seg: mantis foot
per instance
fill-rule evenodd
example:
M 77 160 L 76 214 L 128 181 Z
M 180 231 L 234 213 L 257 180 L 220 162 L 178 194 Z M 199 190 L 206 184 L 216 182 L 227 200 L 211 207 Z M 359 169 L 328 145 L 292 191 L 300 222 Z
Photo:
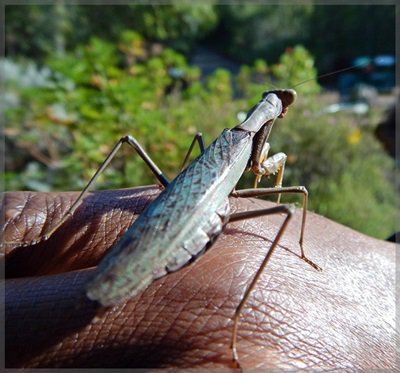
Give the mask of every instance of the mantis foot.
M 301 256 L 301 259 L 305 261 L 306 263 L 310 265 L 316 270 L 320 272 L 322 271 L 322 268 L 312 261 L 305 256 Z

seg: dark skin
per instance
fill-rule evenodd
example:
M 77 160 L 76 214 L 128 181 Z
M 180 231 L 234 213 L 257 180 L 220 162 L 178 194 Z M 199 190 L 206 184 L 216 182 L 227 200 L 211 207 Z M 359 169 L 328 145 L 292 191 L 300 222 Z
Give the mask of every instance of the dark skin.
M 85 297 L 84 287 L 93 272 L 93 268 L 144 207 L 158 192 L 158 188 L 91 193 L 71 218 L 48 240 L 32 246 L 6 249 L 6 286 L 5 329 L 6 367 L 43 368 L 57 367 L 64 368 L 224 368 L 231 367 L 230 342 L 234 312 L 246 288 L 266 254 L 284 216 L 269 216 L 229 224 L 212 248 L 191 265 L 156 281 L 142 293 L 127 302 L 109 309 L 101 309 Z M 395 349 L 400 336 L 395 329 L 395 244 L 373 239 L 312 213 L 308 215 L 305 239 L 306 255 L 324 269 L 320 273 L 299 258 L 298 238 L 301 212 L 299 208 L 244 309 L 239 326 L 238 341 L 239 360 L 243 368 L 340 370 L 350 368 L 363 370 L 380 369 L 395 371 Z M 21 193 L 7 193 L 3 205 L 6 219 L 3 227 L 4 241 L 29 241 L 48 230 L 60 218 L 76 197 L 77 193 Z M 232 199 L 233 211 L 270 207 L 274 203 L 251 199 Z

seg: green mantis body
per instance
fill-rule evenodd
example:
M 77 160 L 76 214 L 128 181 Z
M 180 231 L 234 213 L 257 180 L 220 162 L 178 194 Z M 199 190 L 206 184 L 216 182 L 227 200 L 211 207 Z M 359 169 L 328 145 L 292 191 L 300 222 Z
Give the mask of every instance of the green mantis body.
M 92 278 L 85 287 L 87 297 L 103 306 L 114 306 L 138 294 L 145 289 L 155 280 L 189 264 L 206 251 L 223 231 L 228 222 L 257 217 L 263 215 L 284 214 L 285 218 L 273 241 L 269 250 L 254 278 L 247 288 L 243 297 L 235 312 L 231 345 L 234 363 L 239 364 L 236 343 L 238 323 L 241 312 L 258 279 L 274 251 L 292 215 L 292 209 L 284 204 L 272 208 L 231 214 L 228 197 L 250 197 L 286 193 L 299 193 L 303 195 L 303 210 L 300 240 L 301 258 L 318 270 L 318 266 L 305 257 L 303 246 L 307 201 L 307 191 L 303 186 L 281 187 L 284 164 L 286 157 L 283 153 L 268 158 L 268 138 L 275 120 L 285 116 L 289 106 L 295 101 L 296 92 L 292 90 L 276 90 L 265 92 L 261 100 L 251 109 L 243 122 L 231 129 L 225 129 L 206 150 L 197 136 L 202 153 L 172 181 L 168 181 L 137 141 L 131 135 L 121 138 L 63 218 L 46 235 L 25 244 L 33 244 L 49 238 L 74 212 L 99 174 L 104 170 L 123 143 L 127 143 L 135 149 L 165 188 L 147 207 L 114 247 L 108 252 L 98 266 Z M 236 185 L 244 172 L 249 167 L 257 177 L 278 173 L 275 187 L 235 190 Z
M 99 265 L 95 277 L 88 286 L 88 297 L 106 306 L 114 305 L 139 293 L 155 279 L 180 268 L 192 261 L 220 234 L 229 217 L 229 207 L 228 198 L 250 161 L 256 135 L 265 124 L 269 130 L 273 122 L 282 112 L 282 102 L 275 94 L 270 93 L 259 103 L 242 124 L 232 129 L 225 129 L 219 137 L 196 159 L 169 184 L 162 192 L 145 210 Z
M 225 129 L 217 139 L 198 157 L 170 183 L 166 183 L 166 187 L 154 201 L 150 203 L 140 216 L 105 257 L 99 265 L 94 276 L 87 286 L 87 297 L 105 306 L 112 306 L 122 302 L 140 293 L 156 279 L 181 268 L 192 262 L 208 248 L 220 234 L 228 221 L 250 218 L 264 214 L 285 213 L 286 219 L 273 243 L 265 261 L 249 288 L 236 312 L 234 330 L 232 341 L 233 359 L 237 361 L 236 342 L 237 325 L 241 310 L 258 277 L 282 234 L 291 215 L 291 210 L 284 205 L 271 209 L 242 214 L 231 215 L 228 200 L 229 195 L 240 196 L 263 194 L 268 194 L 285 192 L 304 193 L 306 203 L 307 192 L 304 187 L 273 188 L 238 191 L 233 190 L 245 170 L 249 167 L 258 175 L 267 174 L 259 160 L 262 156 L 263 149 L 275 119 L 285 115 L 288 107 L 295 99 L 296 93 L 291 90 L 265 92 L 261 101 L 250 112 L 242 123 L 231 129 Z M 305 208 L 300 243 L 303 241 Z M 306 258 L 302 249 L 302 257 L 316 268 L 319 268 Z

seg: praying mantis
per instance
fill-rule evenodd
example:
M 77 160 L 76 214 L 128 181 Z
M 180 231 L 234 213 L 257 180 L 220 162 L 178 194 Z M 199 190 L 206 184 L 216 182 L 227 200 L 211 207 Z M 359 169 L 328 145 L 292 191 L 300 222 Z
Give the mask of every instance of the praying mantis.
M 278 205 L 271 208 L 231 214 L 228 197 L 252 197 L 278 194 L 278 198 L 283 193 L 294 193 L 303 195 L 303 210 L 299 241 L 301 258 L 319 272 L 320 267 L 305 256 L 303 247 L 308 195 L 306 188 L 302 186 L 281 187 L 286 157 L 282 152 L 268 158 L 269 146 L 267 141 L 276 119 L 286 116 L 289 106 L 296 100 L 296 92 L 292 89 L 268 91 L 264 93 L 261 100 L 249 111 L 245 120 L 231 129 L 225 129 L 209 147 L 205 148 L 201 135 L 196 135 L 190 147 L 186 160 L 197 141 L 200 147 L 201 154 L 174 179 L 170 182 L 134 137 L 128 136 L 121 138 L 63 218 L 44 236 L 29 243 L 35 243 L 48 238 L 74 213 L 87 193 L 90 187 L 107 166 L 123 144 L 127 143 L 136 150 L 164 188 L 155 200 L 151 202 L 118 242 L 105 256 L 98 266 L 91 280 L 87 283 L 86 290 L 87 297 L 105 307 L 117 305 L 137 295 L 145 289 L 154 281 L 191 263 L 206 251 L 224 230 L 225 226 L 231 222 L 258 217 L 263 215 L 284 214 L 285 218 L 255 276 L 247 288 L 233 316 L 233 328 L 231 342 L 232 360 L 239 365 L 239 356 L 237 350 L 237 332 L 241 313 L 250 295 L 286 229 L 293 214 L 293 207 L 285 205 Z M 277 174 L 275 187 L 237 190 L 235 188 L 244 171 L 249 168 L 256 176 L 256 185 L 262 176 Z

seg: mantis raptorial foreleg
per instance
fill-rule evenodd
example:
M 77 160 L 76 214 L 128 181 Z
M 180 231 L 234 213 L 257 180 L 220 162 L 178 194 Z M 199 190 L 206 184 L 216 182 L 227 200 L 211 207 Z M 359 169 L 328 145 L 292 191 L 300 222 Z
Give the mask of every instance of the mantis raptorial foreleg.
M 46 233 L 28 242 L 3 242 L 0 246 L 15 246 L 13 245 L 25 246 L 32 245 L 49 239 L 60 226 L 74 213 L 81 203 L 83 199 L 87 194 L 89 190 L 93 185 L 100 174 L 105 170 L 124 143 L 130 145 L 139 155 L 144 161 L 163 187 L 166 187 L 169 183 L 168 179 L 166 178 L 164 174 L 147 153 L 137 140 L 132 136 L 127 135 L 123 137 L 118 141 L 100 166 L 74 202 L 60 220 Z M 204 144 L 202 134 L 198 133 L 194 138 L 186 155 L 183 165 L 185 164 L 191 153 L 197 140 L 202 154 L 204 151 Z
M 257 188 L 261 180 L 262 176 L 267 176 L 277 174 L 275 183 L 275 187 L 278 188 L 282 187 L 282 183 L 285 165 L 287 158 L 286 154 L 282 152 L 276 154 L 270 157 L 268 155 L 270 149 L 270 145 L 267 141 L 263 147 L 257 167 L 253 167 L 253 172 L 255 172 L 256 176 L 254 183 L 254 188 Z M 280 203 L 281 194 L 278 194 L 277 203 Z

